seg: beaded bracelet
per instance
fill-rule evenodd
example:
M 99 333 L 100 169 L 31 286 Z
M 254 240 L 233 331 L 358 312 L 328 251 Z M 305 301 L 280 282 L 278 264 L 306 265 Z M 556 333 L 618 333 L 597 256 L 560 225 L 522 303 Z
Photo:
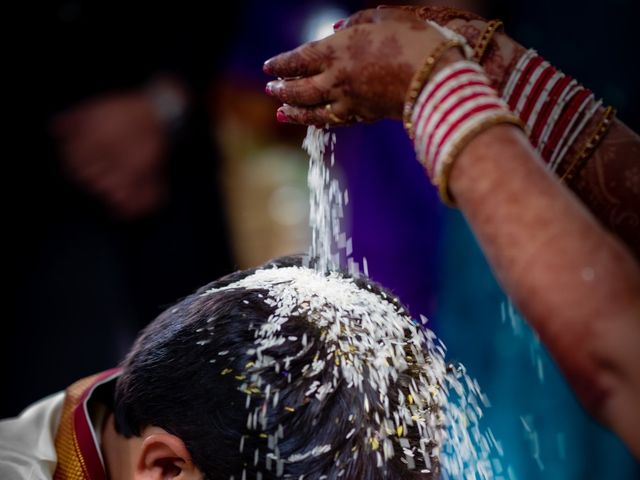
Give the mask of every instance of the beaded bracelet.
M 472 60 L 480 64 L 493 37 L 499 28 L 503 27 L 503 21 L 495 19 L 488 22 L 484 30 L 478 39 L 474 48 L 474 52 L 472 58 Z
M 411 138 L 414 138 L 413 127 L 411 120 L 411 115 L 417 98 L 424 86 L 427 82 L 436 64 L 444 55 L 449 49 L 458 47 L 462 49 L 464 45 L 459 39 L 448 39 L 443 42 L 434 49 L 427 57 L 423 63 L 422 67 L 416 71 L 410 83 L 405 99 L 403 114 L 403 120 L 404 126 Z

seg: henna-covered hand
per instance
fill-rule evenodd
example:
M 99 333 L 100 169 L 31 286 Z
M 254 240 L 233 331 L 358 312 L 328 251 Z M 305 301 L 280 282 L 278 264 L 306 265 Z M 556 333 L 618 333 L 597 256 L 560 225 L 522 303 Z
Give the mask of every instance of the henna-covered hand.
M 616 119 L 609 133 L 585 163 L 581 171 L 567 185 L 602 223 L 622 239 L 640 260 L 640 189 L 638 185 L 638 152 L 640 148 L 640 136 Z M 356 14 L 340 24 L 340 29 L 368 23 L 374 23 L 393 18 L 400 14 L 412 13 L 419 21 L 430 20 L 455 31 L 464 36 L 473 48 L 487 25 L 487 21 L 472 13 L 453 8 L 437 6 L 426 7 L 414 6 L 380 6 L 376 13 Z M 484 69 L 497 91 L 502 91 L 517 61 L 526 50 L 523 46 L 499 30 L 494 36 L 481 62 Z M 575 144 L 578 149 L 588 141 L 591 134 L 604 114 L 603 107 L 577 138 Z
M 306 44 L 268 60 L 264 66 L 265 72 L 280 78 L 267 84 L 267 92 L 285 103 L 278 111 L 278 120 L 296 123 L 319 125 L 372 121 L 387 117 L 400 119 L 406 93 L 413 75 L 428 53 L 444 40 L 443 35 L 435 28 L 428 26 L 411 12 L 397 11 L 379 21 L 369 21 L 356 24 L 358 18 L 372 18 L 379 14 L 376 9 L 358 12 L 354 25 L 340 29 L 333 35 L 322 40 Z
M 414 20 L 420 23 L 428 20 L 455 31 L 465 37 L 471 47 L 475 47 L 477 41 L 487 26 L 488 21 L 473 13 L 455 8 L 440 6 L 387 6 L 383 5 L 374 10 L 368 10 L 355 14 L 338 26 L 341 29 L 369 23 L 377 23 L 409 14 L 414 16 Z M 516 61 L 525 51 L 523 46 L 499 30 L 493 37 L 482 59 L 481 64 L 497 91 L 501 92 Z

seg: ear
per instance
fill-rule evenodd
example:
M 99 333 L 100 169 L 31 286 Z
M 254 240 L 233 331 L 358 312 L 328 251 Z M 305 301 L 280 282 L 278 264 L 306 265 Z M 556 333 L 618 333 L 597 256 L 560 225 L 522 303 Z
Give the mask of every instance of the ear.
M 134 480 L 200 480 L 202 477 L 201 473 L 193 463 L 190 455 L 183 441 L 179 438 L 161 429 L 154 428 L 152 433 L 143 436 L 143 440 L 139 452 L 139 456 L 135 463 Z

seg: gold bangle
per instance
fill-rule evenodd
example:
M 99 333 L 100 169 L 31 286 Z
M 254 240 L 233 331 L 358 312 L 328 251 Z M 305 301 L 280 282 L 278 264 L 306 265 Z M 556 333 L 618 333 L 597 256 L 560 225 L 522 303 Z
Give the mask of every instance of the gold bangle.
M 613 122 L 616 113 L 616 109 L 610 106 L 605 109 L 603 117 L 594 131 L 582 148 L 574 158 L 567 169 L 562 175 L 560 179 L 561 182 L 572 179 L 575 174 L 580 170 L 586 160 L 598 146 L 607 133 Z
M 426 58 L 421 67 L 415 73 L 409 85 L 409 88 L 406 94 L 403 112 L 403 124 L 409 135 L 413 139 L 414 138 L 413 127 L 411 120 L 412 111 L 419 95 L 430 76 L 436 64 L 444 55 L 450 49 L 456 47 L 463 48 L 463 43 L 456 39 L 450 39 L 443 42 L 434 49 Z
M 464 133 L 456 143 L 449 153 L 442 161 L 442 168 L 441 173 L 433 182 L 438 188 L 441 200 L 446 205 L 452 207 L 456 207 L 455 201 L 450 193 L 448 188 L 449 178 L 452 168 L 456 160 L 464 148 L 478 135 L 492 126 L 500 124 L 510 124 L 515 125 L 524 130 L 524 126 L 521 120 L 516 116 L 509 112 L 503 111 L 487 118 L 481 123 Z
M 488 22 L 484 30 L 480 36 L 474 48 L 474 52 L 472 58 L 472 60 L 480 64 L 490 43 L 498 29 L 503 26 L 503 21 L 495 19 Z

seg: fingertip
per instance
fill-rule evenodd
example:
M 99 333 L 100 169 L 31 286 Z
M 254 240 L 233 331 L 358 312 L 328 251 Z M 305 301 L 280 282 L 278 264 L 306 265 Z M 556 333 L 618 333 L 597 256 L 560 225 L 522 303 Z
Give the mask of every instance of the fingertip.
M 263 64 L 263 72 L 270 75 L 273 75 L 273 58 L 266 60 Z
M 289 118 L 286 114 L 282 109 L 278 109 L 276 114 L 276 118 L 278 122 L 283 123 L 288 123 L 290 122 Z

